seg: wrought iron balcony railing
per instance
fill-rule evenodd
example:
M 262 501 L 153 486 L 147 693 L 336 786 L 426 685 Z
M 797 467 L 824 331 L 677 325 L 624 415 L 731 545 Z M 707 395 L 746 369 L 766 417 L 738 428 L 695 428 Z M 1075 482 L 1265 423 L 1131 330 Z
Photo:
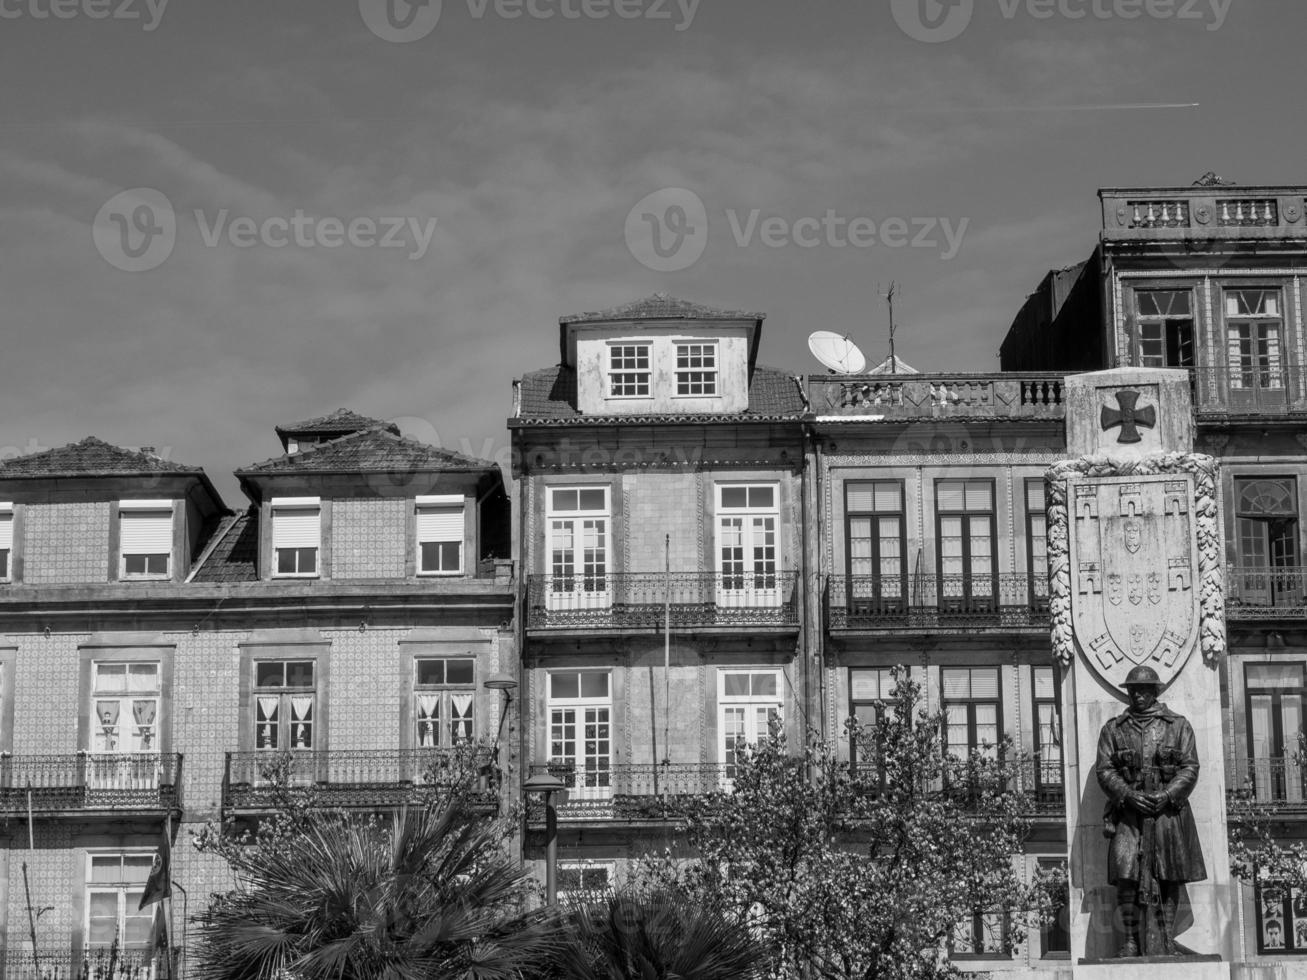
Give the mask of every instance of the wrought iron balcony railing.
M 1191 368 L 1191 385 L 1196 413 L 1201 416 L 1220 415 L 1283 415 L 1296 412 L 1307 412 L 1307 376 L 1302 367 L 1264 360 L 1247 364 Z
M 828 593 L 828 627 L 835 630 L 876 630 L 1007 629 L 1048 627 L 1047 582 L 1021 574 L 983 575 L 938 575 L 922 574 L 903 577 L 879 576 L 830 576 Z
M 129 947 L 89 947 L 75 955 L 69 945 L 57 948 L 40 949 L 34 954 L 30 946 L 6 949 L 3 956 L 5 980 L 155 980 L 169 975 L 165 956 L 160 950 Z
M 1026 760 L 1016 768 L 1016 784 L 1014 788 L 1026 793 L 1028 811 L 1031 815 L 1057 817 L 1064 814 L 1065 800 L 1061 759 L 1050 760 Z M 850 766 L 852 777 L 860 781 L 869 793 L 879 792 L 888 786 L 884 772 L 875 763 L 857 762 Z
M 658 820 L 684 816 L 688 811 L 688 803 L 696 797 L 730 788 L 731 767 L 718 764 L 689 763 L 609 764 L 578 767 L 570 763 L 555 762 L 530 766 L 531 775 L 548 773 L 562 780 L 568 790 L 568 799 L 557 807 L 560 819 Z M 530 812 L 533 818 L 543 813 L 539 800 L 532 800 Z
M 798 573 L 791 571 L 748 572 L 736 574 L 720 572 L 624 573 L 566 576 L 537 575 L 529 577 L 527 625 L 530 629 L 570 628 L 655 629 L 662 627 L 668 603 L 672 627 L 798 627 Z
M 388 808 L 422 801 L 435 795 L 456 791 L 478 808 L 495 809 L 499 784 L 490 749 L 475 748 L 463 749 L 276 751 L 227 752 L 222 804 L 227 809 L 257 811 L 274 807 L 289 793 L 311 791 L 313 802 L 328 807 Z
M 173 753 L 82 753 L 68 755 L 12 755 L 0 752 L 0 813 L 27 812 L 29 804 L 34 812 L 64 811 L 68 812 L 154 810 L 174 809 L 180 806 L 182 755 Z
M 1307 568 L 1296 566 L 1268 567 L 1230 566 L 1226 574 L 1226 616 L 1232 620 L 1251 620 L 1307 617 Z
M 1231 787 L 1231 792 L 1237 794 L 1246 793 L 1249 800 L 1257 804 L 1269 805 L 1278 810 L 1285 809 L 1307 811 L 1307 760 L 1295 757 L 1272 757 L 1241 760 L 1244 767 L 1245 777 L 1242 787 Z

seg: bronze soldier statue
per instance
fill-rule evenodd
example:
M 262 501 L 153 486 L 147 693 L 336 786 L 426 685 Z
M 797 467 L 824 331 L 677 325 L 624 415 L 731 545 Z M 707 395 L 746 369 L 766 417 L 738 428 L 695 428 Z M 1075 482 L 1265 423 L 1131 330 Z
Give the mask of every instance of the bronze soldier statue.
M 1142 665 L 1131 670 L 1123 684 L 1129 698 L 1129 710 L 1104 724 L 1098 742 L 1096 775 L 1107 797 L 1104 832 L 1109 839 L 1109 882 L 1116 885 L 1126 938 L 1117 956 L 1176 955 L 1175 924 L 1181 883 L 1203 880 L 1207 877 L 1194 816 L 1187 801 L 1198 779 L 1199 765 L 1191 723 L 1156 700 L 1162 685 L 1155 670 Z

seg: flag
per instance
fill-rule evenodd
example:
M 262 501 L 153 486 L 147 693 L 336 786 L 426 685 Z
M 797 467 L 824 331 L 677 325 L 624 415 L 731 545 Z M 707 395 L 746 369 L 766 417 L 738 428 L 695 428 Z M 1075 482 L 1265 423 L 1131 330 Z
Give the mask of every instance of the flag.
M 159 847 L 155 855 L 138 909 L 143 910 L 147 905 L 161 901 L 165 898 L 171 897 L 171 888 L 170 871 L 171 859 L 170 818 L 162 831 Z

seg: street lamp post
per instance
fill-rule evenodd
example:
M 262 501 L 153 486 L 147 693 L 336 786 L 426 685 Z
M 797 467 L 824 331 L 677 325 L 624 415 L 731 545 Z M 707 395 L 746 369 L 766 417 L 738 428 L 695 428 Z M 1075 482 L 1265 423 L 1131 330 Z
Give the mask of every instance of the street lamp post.
M 527 795 L 538 793 L 543 794 L 546 814 L 546 891 L 548 904 L 552 907 L 557 905 L 557 818 L 555 802 L 555 794 L 560 802 L 565 802 L 567 793 L 566 786 L 563 781 L 554 776 L 545 773 L 530 777 L 522 787 Z

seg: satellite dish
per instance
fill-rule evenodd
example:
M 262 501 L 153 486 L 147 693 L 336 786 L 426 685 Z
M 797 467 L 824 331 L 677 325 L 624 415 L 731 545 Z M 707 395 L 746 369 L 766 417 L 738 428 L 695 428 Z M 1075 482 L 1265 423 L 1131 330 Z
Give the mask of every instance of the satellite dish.
M 811 352 L 819 362 L 833 372 L 839 374 L 859 374 L 866 368 L 866 360 L 859 348 L 846 336 L 830 331 L 816 331 L 809 336 L 808 345 Z

